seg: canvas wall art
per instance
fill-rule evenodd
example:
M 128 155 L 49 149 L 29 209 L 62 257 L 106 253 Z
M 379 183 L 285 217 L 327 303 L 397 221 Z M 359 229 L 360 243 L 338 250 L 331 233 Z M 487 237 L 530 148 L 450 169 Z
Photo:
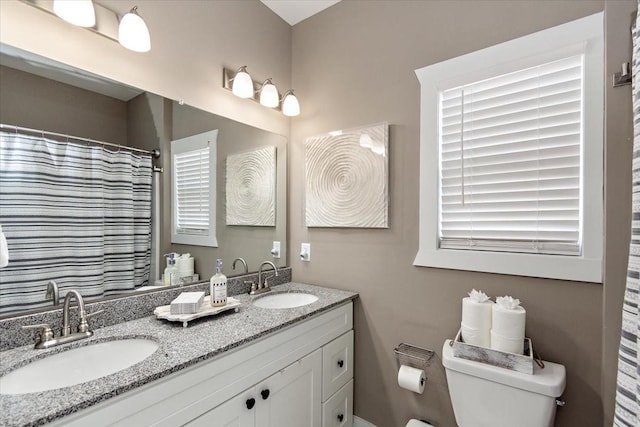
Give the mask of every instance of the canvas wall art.
M 369 126 L 334 132 L 323 135 L 307 138 L 305 142 L 306 184 L 306 226 L 313 227 L 387 228 L 389 224 L 388 213 L 388 123 L 381 123 Z
M 229 155 L 226 160 L 226 225 L 261 226 L 275 226 L 276 180 L 276 146 L 271 146 L 256 150 Z

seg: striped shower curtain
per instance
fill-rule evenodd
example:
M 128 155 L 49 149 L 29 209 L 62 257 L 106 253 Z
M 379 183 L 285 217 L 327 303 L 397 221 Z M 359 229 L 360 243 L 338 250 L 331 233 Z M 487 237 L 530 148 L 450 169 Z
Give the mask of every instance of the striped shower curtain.
M 639 356 L 640 314 L 639 309 L 640 293 L 640 86 L 639 76 L 640 68 L 640 42 L 638 30 L 638 26 L 634 25 L 632 32 L 633 43 L 632 86 L 632 96 L 634 132 L 632 194 L 632 233 L 629 256 L 626 290 L 624 298 L 622 318 L 622 330 L 619 350 L 616 401 L 614 420 L 614 426 L 635 427 L 640 426 L 640 360 Z
M 76 289 L 85 297 L 104 296 L 129 290 L 147 284 L 149 278 L 150 258 L 152 165 L 151 156 L 74 143 L 53 141 L 40 136 L 31 136 L 1 130 L 0 135 L 0 223 L 7 239 L 10 259 L 9 265 L 0 271 L 0 314 L 21 310 L 49 306 L 53 302 L 44 300 L 49 280 L 56 280 L 62 297 L 69 289 Z

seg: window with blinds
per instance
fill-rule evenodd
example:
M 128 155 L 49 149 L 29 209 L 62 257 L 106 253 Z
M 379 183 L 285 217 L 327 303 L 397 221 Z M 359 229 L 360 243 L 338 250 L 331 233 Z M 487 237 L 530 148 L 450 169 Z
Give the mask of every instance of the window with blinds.
M 176 243 L 212 247 L 218 247 L 216 232 L 216 184 L 217 140 L 218 130 L 212 130 L 206 132 L 171 141 L 172 171 L 172 193 L 171 242 Z
M 420 82 L 420 174 L 419 246 L 413 265 L 418 266 L 601 283 L 603 275 L 604 193 L 604 14 L 601 12 L 417 69 L 416 74 Z
M 174 159 L 176 218 L 176 229 L 178 233 L 202 235 L 207 235 L 210 227 L 210 171 L 210 149 L 208 147 L 174 155 Z
M 439 248 L 572 255 L 581 255 L 581 159 L 583 134 L 583 54 L 565 58 L 439 92 L 439 167 L 440 177 L 439 200 Z

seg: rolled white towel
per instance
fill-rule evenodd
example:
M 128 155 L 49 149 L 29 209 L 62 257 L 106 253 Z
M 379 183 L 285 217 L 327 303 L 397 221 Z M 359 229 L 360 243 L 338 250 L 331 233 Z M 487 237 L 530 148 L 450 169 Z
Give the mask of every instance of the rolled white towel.
M 2 226 L 0 224 L 0 268 L 6 267 L 9 263 L 9 255 L 7 242 L 4 234 L 2 230 Z

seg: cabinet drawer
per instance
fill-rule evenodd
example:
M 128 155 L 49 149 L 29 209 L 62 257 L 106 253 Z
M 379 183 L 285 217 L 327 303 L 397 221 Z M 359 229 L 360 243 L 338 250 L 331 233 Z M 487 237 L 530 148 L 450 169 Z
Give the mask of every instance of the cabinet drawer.
M 322 409 L 323 417 L 322 427 L 351 427 L 353 423 L 353 380 L 350 381 L 325 402 Z
M 323 347 L 323 383 L 322 402 L 327 399 L 353 378 L 353 331 L 351 330 Z

